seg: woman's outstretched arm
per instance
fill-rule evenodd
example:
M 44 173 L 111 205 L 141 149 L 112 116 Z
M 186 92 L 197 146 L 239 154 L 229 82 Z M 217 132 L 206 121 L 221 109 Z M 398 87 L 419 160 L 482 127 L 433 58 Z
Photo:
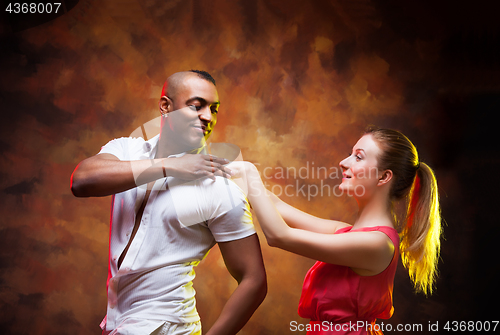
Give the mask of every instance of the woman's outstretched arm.
M 393 244 L 385 234 L 378 232 L 359 232 L 347 234 L 328 234 L 294 228 L 286 224 L 264 186 L 256 167 L 250 163 L 245 163 L 245 167 L 248 189 L 248 198 L 256 215 L 262 229 L 270 246 L 276 247 L 304 256 L 329 263 L 351 267 L 353 270 L 361 272 L 365 275 L 371 275 L 379 273 L 384 270 L 391 261 L 394 250 Z M 311 219 L 305 212 L 303 217 L 307 222 Z M 309 222 L 301 225 L 310 226 L 314 224 Z M 312 222 L 317 222 L 314 216 Z
M 257 193 L 262 195 L 267 194 L 267 200 L 273 203 L 276 210 L 289 227 L 325 234 L 334 234 L 338 228 L 350 226 L 343 222 L 334 220 L 324 219 L 306 213 L 286 203 L 280 199 L 274 194 L 266 189 L 262 183 L 259 172 L 251 162 L 237 161 L 228 165 L 228 168 L 233 170 L 234 174 L 232 178 L 235 183 L 238 184 L 246 195 L 249 191 L 249 181 L 248 177 L 252 177 L 252 183 L 254 183 L 253 194 Z
M 302 211 L 284 202 L 271 192 L 267 190 L 267 194 L 269 198 L 273 203 L 281 216 L 288 226 L 295 228 L 326 234 L 333 234 L 337 229 L 349 226 L 346 223 L 339 221 L 320 218 L 309 214 Z

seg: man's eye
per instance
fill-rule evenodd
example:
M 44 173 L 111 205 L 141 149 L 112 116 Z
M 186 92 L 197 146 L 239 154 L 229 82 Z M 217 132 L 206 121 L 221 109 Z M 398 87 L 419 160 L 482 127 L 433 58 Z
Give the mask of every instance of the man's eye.
M 189 105 L 189 108 L 194 111 L 199 111 L 201 108 L 201 106 Z
M 218 109 L 216 108 L 212 108 L 211 110 L 212 114 L 217 114 L 218 113 Z

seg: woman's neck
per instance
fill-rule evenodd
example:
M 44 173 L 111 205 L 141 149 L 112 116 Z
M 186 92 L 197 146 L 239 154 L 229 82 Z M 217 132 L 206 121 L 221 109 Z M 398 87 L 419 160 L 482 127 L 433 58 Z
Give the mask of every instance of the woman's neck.
M 358 202 L 358 209 L 359 207 L 358 217 L 355 222 L 353 226 L 354 229 L 358 228 L 378 226 L 385 226 L 394 227 L 393 219 L 390 208 L 390 204 L 387 196 L 383 194 L 379 194 L 371 197 L 368 199 L 356 199 Z

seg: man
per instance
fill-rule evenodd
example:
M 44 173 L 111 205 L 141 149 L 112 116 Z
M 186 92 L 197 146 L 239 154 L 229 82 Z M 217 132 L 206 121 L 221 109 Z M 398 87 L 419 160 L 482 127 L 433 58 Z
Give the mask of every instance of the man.
M 213 78 L 207 72 L 192 70 L 173 74 L 165 83 L 159 105 L 162 116 L 160 134 L 147 141 L 141 138 L 124 138 L 112 140 L 101 149 L 100 153 L 81 162 L 72 175 L 72 192 L 79 197 L 113 195 L 111 218 L 107 316 L 101 325 L 104 334 L 201 334 L 201 326 L 196 308 L 192 283 L 194 268 L 217 242 L 229 272 L 238 282 L 238 286 L 226 303 L 219 317 L 207 334 L 237 334 L 263 300 L 267 291 L 266 277 L 259 242 L 253 226 L 248 203 L 242 191 L 221 175 L 231 173 L 223 165 L 228 161 L 209 155 L 199 154 L 215 125 L 220 103 Z

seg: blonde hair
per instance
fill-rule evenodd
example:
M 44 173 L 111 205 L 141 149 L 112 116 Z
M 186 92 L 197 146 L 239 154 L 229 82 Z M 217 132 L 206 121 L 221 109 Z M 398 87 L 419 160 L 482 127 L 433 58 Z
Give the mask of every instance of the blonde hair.
M 390 195 L 392 204 L 398 200 L 406 199 L 406 214 L 403 220 L 397 220 L 401 240 L 400 247 L 403 266 L 408 269 L 410 277 L 416 290 L 428 294 L 432 294 L 437 275 L 437 266 L 440 250 L 440 239 L 442 232 L 437 181 L 432 169 L 426 164 L 419 161 L 417 150 L 411 141 L 403 134 L 394 130 L 369 127 L 365 133 L 371 135 L 378 144 L 382 152 L 378 158 L 379 169 L 392 171 L 394 178 L 391 188 Z

